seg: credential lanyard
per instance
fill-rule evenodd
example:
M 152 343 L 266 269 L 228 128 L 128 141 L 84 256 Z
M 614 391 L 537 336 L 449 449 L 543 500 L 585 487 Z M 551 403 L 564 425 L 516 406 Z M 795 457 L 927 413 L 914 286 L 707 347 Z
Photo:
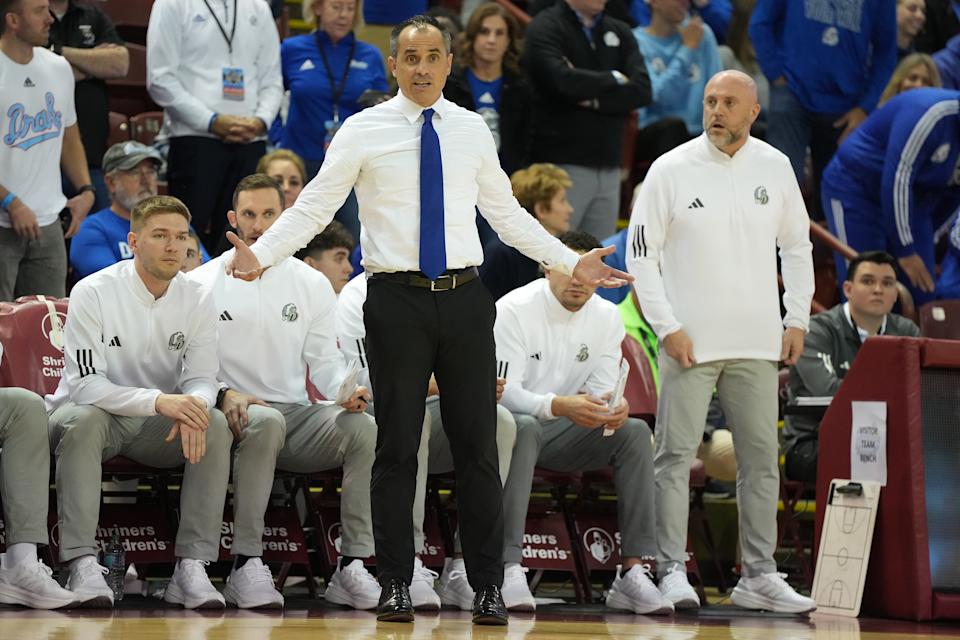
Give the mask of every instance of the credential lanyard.
M 223 24 L 220 22 L 211 6 L 207 0 L 203 0 L 215 22 L 223 38 L 227 44 L 229 53 L 232 55 L 232 45 L 234 38 L 238 21 L 237 6 L 237 0 L 234 0 L 233 5 L 234 10 L 232 27 L 229 37 L 227 34 Z
M 315 33 L 318 49 L 322 59 L 333 93 L 332 99 L 333 109 L 333 120 L 339 123 L 339 101 L 343 94 L 351 63 L 355 54 L 356 46 L 356 38 L 354 37 L 344 70 L 338 86 L 334 86 L 335 80 L 334 75 L 322 42 L 319 28 Z

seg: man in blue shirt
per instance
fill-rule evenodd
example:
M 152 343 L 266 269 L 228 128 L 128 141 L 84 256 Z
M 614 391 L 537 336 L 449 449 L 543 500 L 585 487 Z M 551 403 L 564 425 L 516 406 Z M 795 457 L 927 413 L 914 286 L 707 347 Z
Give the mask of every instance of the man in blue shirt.
M 705 24 L 710 27 L 719 42 L 724 42 L 726 33 L 732 19 L 733 7 L 730 0 L 690 0 L 686 4 L 693 5 L 688 7 L 694 14 L 700 16 Z M 631 0 L 630 9 L 632 15 L 640 27 L 645 27 L 651 23 L 652 19 L 653 9 L 651 0 Z
M 874 109 L 896 65 L 896 0 L 864 0 L 857 2 L 758 0 L 752 15 L 749 31 L 761 68 L 771 84 L 767 141 L 789 157 L 798 180 L 802 183 L 807 146 L 812 150 L 814 187 L 837 147 Z M 810 215 L 819 219 L 823 215 L 814 209 Z
M 652 83 L 653 102 L 640 110 L 640 127 L 642 128 L 668 118 L 682 119 L 690 136 L 697 135 L 703 131 L 703 92 L 709 78 L 722 70 L 716 38 L 711 29 L 699 16 L 687 17 L 691 0 L 649 0 L 650 21 L 647 27 L 638 27 L 633 31 Z
M 127 243 L 132 209 L 141 201 L 158 193 L 157 172 L 162 162 L 160 154 L 152 148 L 135 141 L 128 141 L 112 145 L 104 155 L 102 164 L 106 184 L 111 197 L 111 203 L 109 207 L 87 217 L 81 225 L 70 246 L 69 260 L 74 280 L 79 280 L 121 260 L 132 258 L 133 254 Z M 200 245 L 204 260 L 210 259 Z
M 831 230 L 844 242 L 857 251 L 884 250 L 894 255 L 909 281 L 909 287 L 918 305 L 933 299 L 935 266 L 934 243 L 935 232 L 960 208 L 960 92 L 942 89 L 924 88 L 905 92 L 895 97 L 868 118 L 840 148 L 823 175 L 822 202 Z M 846 262 L 837 256 L 837 273 L 839 282 L 845 281 Z

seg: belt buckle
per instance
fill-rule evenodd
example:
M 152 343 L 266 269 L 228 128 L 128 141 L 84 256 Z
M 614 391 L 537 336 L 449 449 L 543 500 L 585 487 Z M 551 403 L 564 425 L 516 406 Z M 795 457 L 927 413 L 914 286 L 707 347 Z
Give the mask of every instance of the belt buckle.
M 430 291 L 433 292 L 443 291 L 455 289 L 457 285 L 457 274 L 450 275 L 439 276 L 436 280 L 431 280 L 430 287 Z M 445 279 L 450 280 L 452 284 L 448 287 L 440 288 L 437 287 L 437 283 Z

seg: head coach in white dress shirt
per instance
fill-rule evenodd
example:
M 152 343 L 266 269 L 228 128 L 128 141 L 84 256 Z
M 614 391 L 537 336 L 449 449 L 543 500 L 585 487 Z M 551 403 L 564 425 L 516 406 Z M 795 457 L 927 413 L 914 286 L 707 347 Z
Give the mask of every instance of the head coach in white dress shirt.
M 327 225 L 353 187 L 360 203 L 361 241 L 369 290 L 364 312 L 371 380 L 376 391 L 378 438 L 371 487 L 374 538 L 382 592 L 377 618 L 405 622 L 414 619 L 408 589 L 412 577 L 414 550 L 411 514 L 417 468 L 416 458 L 429 378 L 434 372 L 441 392 L 441 412 L 455 462 L 463 549 L 469 580 L 475 591 L 473 621 L 480 624 L 505 624 L 507 619 L 501 596 L 503 521 L 495 435 L 496 416 L 494 322 L 495 306 L 475 270 L 483 258 L 475 222 L 476 206 L 504 241 L 548 267 L 596 284 L 618 286 L 631 276 L 605 266 L 600 259 L 614 248 L 578 255 L 549 234 L 513 197 L 508 177 L 501 170 L 493 138 L 481 117 L 442 98 L 441 92 L 451 68 L 450 36 L 433 18 L 417 15 L 394 28 L 388 65 L 400 85 L 399 96 L 348 118 L 332 142 L 319 173 L 277 223 L 251 248 L 231 237 L 237 252 L 227 269 L 241 279 L 256 279 L 263 269 L 294 253 Z

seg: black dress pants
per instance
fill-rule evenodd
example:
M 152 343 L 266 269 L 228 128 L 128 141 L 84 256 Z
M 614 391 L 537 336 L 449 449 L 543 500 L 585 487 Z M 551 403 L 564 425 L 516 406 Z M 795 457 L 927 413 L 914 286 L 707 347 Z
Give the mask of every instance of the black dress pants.
M 167 176 L 169 194 L 182 200 L 191 213 L 193 226 L 212 258 L 221 253 L 224 246 L 221 242 L 227 224 L 226 213 L 231 210 L 234 189 L 242 178 L 255 172 L 258 161 L 265 154 L 265 141 L 244 144 L 226 143 L 219 139 L 199 136 L 182 136 L 170 138 Z
M 429 379 L 435 373 L 440 393 L 441 416 L 455 464 L 459 526 L 468 579 L 474 590 L 489 584 L 503 585 L 503 527 L 502 494 L 496 446 L 496 370 L 493 331 L 495 307 L 491 296 L 478 278 L 450 290 L 438 292 L 372 276 L 363 310 L 371 381 L 375 397 L 378 434 L 371 484 L 372 519 L 380 584 L 396 577 L 411 583 L 415 551 L 411 513 L 414 500 L 417 458 Z

